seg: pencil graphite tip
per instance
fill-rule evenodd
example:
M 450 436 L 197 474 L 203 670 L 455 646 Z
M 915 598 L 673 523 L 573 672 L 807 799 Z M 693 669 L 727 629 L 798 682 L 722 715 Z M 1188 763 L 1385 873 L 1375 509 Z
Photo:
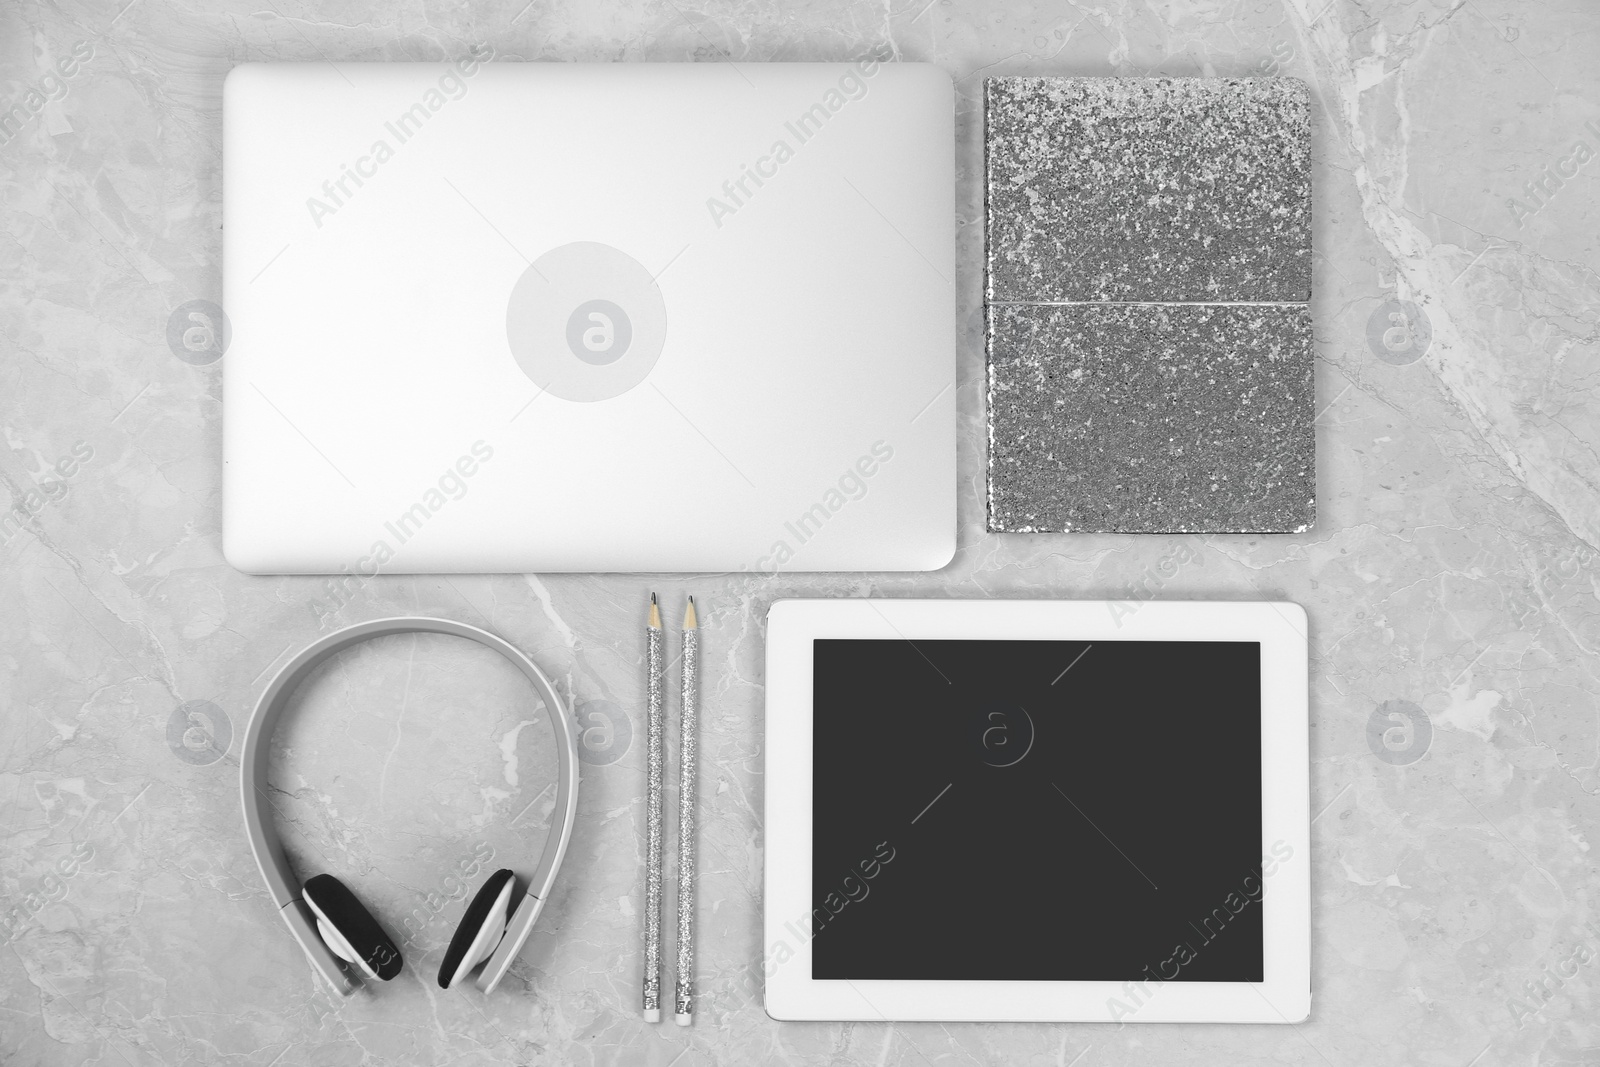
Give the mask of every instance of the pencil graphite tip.
M 683 626 L 687 629 L 693 629 L 697 628 L 697 618 L 696 607 L 692 594 L 688 599 Z
M 652 629 L 657 629 L 661 628 L 661 619 L 659 607 L 656 594 L 652 591 L 648 619 L 648 626 Z

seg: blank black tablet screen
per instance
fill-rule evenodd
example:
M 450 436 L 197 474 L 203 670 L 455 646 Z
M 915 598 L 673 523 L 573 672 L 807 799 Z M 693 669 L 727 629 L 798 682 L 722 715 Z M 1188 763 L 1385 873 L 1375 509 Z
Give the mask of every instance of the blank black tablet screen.
M 1263 981 L 1260 645 L 1252 642 L 816 640 L 814 648 L 814 810 L 812 915 L 790 926 L 813 938 L 813 979 Z

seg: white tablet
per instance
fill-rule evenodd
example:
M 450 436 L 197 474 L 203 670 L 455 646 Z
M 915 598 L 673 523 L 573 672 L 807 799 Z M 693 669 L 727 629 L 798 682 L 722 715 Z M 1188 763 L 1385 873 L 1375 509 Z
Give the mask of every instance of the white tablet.
M 769 611 L 766 726 L 765 1004 L 781 1020 L 870 1020 L 1296 1023 L 1310 1015 L 1307 614 L 1291 603 L 1029 601 L 844 599 L 781 601 Z

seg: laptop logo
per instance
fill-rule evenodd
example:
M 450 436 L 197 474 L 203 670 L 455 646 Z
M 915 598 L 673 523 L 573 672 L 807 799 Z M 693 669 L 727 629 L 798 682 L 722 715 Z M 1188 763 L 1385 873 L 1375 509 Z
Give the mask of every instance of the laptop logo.
M 541 389 L 563 399 L 580 402 L 604 401 L 632 390 L 650 374 L 662 352 L 666 328 L 665 302 L 650 272 L 641 263 L 619 249 L 595 242 L 575 242 L 546 251 L 525 268 L 512 287 L 506 314 L 507 345 L 521 370 Z

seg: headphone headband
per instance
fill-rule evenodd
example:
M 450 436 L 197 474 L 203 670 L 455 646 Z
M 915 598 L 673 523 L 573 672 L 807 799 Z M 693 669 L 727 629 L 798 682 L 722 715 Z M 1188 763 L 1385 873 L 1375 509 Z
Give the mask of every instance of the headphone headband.
M 560 821 L 559 830 L 554 824 L 526 893 L 530 899 L 519 906 L 499 946 L 485 965 L 476 985 L 486 993 L 494 989 L 524 944 L 553 883 L 571 837 L 577 808 L 578 762 L 575 732 L 562 700 L 544 674 L 524 653 L 494 634 L 460 622 L 428 617 L 395 617 L 356 624 L 327 635 L 304 649 L 277 672 L 256 704 L 245 736 L 241 762 L 241 789 L 245 826 L 258 866 L 280 912 L 316 970 L 342 994 L 354 992 L 355 984 L 316 930 L 316 922 L 290 866 L 274 824 L 264 807 L 269 804 L 265 790 L 271 738 L 294 690 L 324 661 L 356 644 L 378 637 L 408 633 L 436 633 L 470 639 L 498 651 L 527 677 L 547 706 L 558 742 L 559 780 L 554 812 Z

